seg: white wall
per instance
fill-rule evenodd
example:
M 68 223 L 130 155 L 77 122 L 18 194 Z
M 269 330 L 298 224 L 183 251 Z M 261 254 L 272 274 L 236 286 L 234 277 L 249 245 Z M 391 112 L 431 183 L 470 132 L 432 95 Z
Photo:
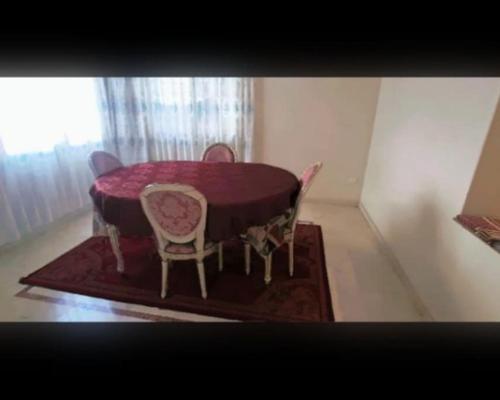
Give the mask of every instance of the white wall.
M 399 262 L 427 308 L 436 320 L 450 321 L 500 320 L 500 255 L 451 219 L 461 212 L 495 109 L 500 92 L 500 78 L 383 78 L 381 87 L 361 202 Z
M 496 110 L 481 155 L 480 160 L 475 172 L 473 180 L 466 199 L 463 211 L 464 214 L 500 217 L 500 176 L 499 178 L 500 165 L 500 104 L 497 104 Z
M 309 193 L 308 198 L 332 201 L 341 203 L 358 204 L 366 165 L 380 83 L 380 78 L 261 78 L 256 81 L 255 161 L 267 163 L 285 168 L 299 175 L 311 163 L 319 160 L 323 161 L 324 165 Z

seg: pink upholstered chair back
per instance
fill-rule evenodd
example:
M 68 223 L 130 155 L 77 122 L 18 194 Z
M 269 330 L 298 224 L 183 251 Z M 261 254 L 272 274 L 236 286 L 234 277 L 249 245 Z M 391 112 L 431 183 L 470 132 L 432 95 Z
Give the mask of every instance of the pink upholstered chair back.
M 213 162 L 236 162 L 236 153 L 231 147 L 224 143 L 216 143 L 206 148 L 204 152 L 202 157 L 202 161 Z
M 314 179 L 322 167 L 322 162 L 316 162 L 305 169 L 301 176 L 299 180 L 300 184 L 300 191 L 295 204 L 294 211 L 294 216 L 292 222 L 292 229 L 296 229 L 295 228 L 302 203 Z
M 95 178 L 100 176 L 115 169 L 122 167 L 123 165 L 119 159 L 113 155 L 107 152 L 103 151 L 95 151 L 90 154 L 89 159 L 89 165 L 93 173 Z
M 178 184 L 153 184 L 147 186 L 140 195 L 141 203 L 144 211 L 155 232 L 159 244 L 164 247 L 170 242 L 182 244 L 195 240 L 195 247 L 198 249 L 204 249 L 204 234 L 206 222 L 207 206 L 206 197 L 191 186 Z
M 316 162 L 305 169 L 300 178 L 301 192 L 306 193 L 311 185 L 313 180 L 319 171 L 322 167 L 322 163 L 320 162 Z

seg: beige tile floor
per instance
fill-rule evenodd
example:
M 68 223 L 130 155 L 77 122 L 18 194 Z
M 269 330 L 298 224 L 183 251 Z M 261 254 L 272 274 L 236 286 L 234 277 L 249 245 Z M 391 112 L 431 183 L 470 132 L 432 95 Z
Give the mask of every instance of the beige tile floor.
M 420 311 L 411 293 L 400 280 L 388 258 L 381 252 L 375 236 L 358 208 L 319 203 L 304 203 L 300 219 L 314 222 L 322 226 L 324 238 L 326 261 L 336 321 L 417 321 L 428 320 L 427 316 Z M 18 283 L 19 278 L 36 270 L 84 240 L 91 235 L 91 215 L 89 211 L 71 219 L 52 226 L 45 232 L 8 248 L 0 249 L 0 321 L 167 321 L 172 320 L 195 321 L 225 321 L 217 318 L 110 301 L 34 287 L 16 296 L 27 287 Z

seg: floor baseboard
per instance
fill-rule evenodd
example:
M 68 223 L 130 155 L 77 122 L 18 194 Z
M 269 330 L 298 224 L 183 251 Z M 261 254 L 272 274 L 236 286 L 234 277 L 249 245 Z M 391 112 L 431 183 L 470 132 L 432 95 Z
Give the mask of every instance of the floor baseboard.
M 415 304 L 419 312 L 426 321 L 434 321 L 434 317 L 419 295 L 415 288 L 408 277 L 401 264 L 377 227 L 366 208 L 361 201 L 358 206 L 360 210 L 377 240 L 380 249 L 387 257 L 395 273 L 409 293 Z
M 338 206 L 349 207 L 353 207 L 357 208 L 360 204 L 356 201 L 346 200 L 331 199 L 311 198 L 307 198 L 303 200 L 305 203 L 318 204 L 326 204 Z

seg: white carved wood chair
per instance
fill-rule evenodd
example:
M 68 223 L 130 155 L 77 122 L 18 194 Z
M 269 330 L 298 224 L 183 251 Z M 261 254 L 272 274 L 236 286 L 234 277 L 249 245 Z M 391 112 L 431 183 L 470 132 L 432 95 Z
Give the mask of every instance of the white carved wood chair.
M 119 233 L 117 227 L 106 223 L 95 206 L 94 205 L 93 216 L 93 236 L 107 235 L 109 236 L 113 251 L 117 258 L 117 268 L 119 272 L 124 272 L 124 264 L 122 255 L 119 249 Z M 98 150 L 91 153 L 88 158 L 89 166 L 95 178 L 112 171 L 123 166 L 122 162 L 117 157 L 110 153 Z
M 121 167 L 124 167 L 122 163 L 117 157 L 110 153 L 103 151 L 93 151 L 89 156 L 88 162 L 91 170 L 96 178 L 106 173 Z
M 206 289 L 204 263 L 203 259 L 218 250 L 219 256 L 219 272 L 223 267 L 223 248 L 222 243 L 215 243 L 205 240 L 205 232 L 207 212 L 207 202 L 204 195 L 191 186 L 178 184 L 153 184 L 147 186 L 140 195 L 141 203 L 145 214 L 153 228 L 159 255 L 162 260 L 162 282 L 161 297 L 166 298 L 168 283 L 168 271 L 174 260 L 196 260 L 202 297 L 206 300 L 207 294 Z
M 237 155 L 235 150 L 228 145 L 224 143 L 219 142 L 211 145 L 207 147 L 203 153 L 202 157 L 202 161 L 213 162 L 237 162 Z
M 271 281 L 272 255 L 273 251 L 285 243 L 288 244 L 289 254 L 289 273 L 292 278 L 294 271 L 294 236 L 300 210 L 304 198 L 311 185 L 313 180 L 323 165 L 321 162 L 316 162 L 308 167 L 301 176 L 300 180 L 300 191 L 296 200 L 294 207 L 288 210 L 284 214 L 274 218 L 267 225 L 250 227 L 242 238 L 245 245 L 245 268 L 247 275 L 250 273 L 250 256 L 251 246 L 265 259 L 265 274 L 264 281 L 268 285 Z

